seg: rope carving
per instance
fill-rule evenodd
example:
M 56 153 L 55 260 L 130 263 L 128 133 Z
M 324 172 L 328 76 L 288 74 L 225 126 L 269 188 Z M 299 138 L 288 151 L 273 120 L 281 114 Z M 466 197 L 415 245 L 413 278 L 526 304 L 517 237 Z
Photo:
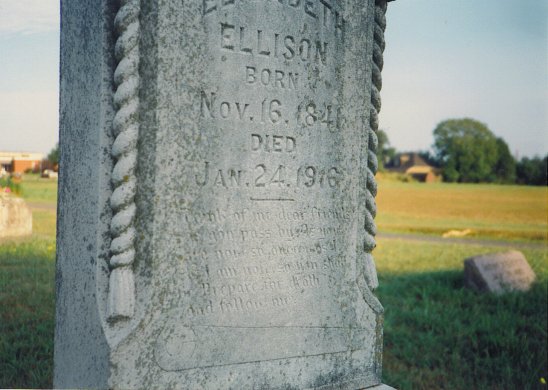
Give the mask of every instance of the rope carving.
M 135 293 L 133 269 L 135 254 L 134 244 L 135 236 L 134 222 L 136 210 L 135 200 L 136 186 L 135 170 L 137 159 L 139 88 L 140 83 L 138 70 L 139 64 L 139 0 L 121 0 L 121 5 L 113 22 L 117 36 L 114 53 L 117 64 L 114 74 L 114 81 L 116 88 L 114 96 L 114 104 L 116 111 L 112 126 L 114 140 L 111 150 L 111 154 L 115 162 L 111 177 L 113 192 L 110 198 L 110 204 L 113 215 L 110 226 L 111 241 L 110 250 L 110 268 L 109 289 L 107 307 L 107 317 L 109 321 L 131 318 L 134 312 Z
M 378 287 L 378 281 L 373 257 L 371 253 L 376 246 L 375 236 L 377 232 L 376 225 L 374 219 L 376 216 L 376 204 L 375 199 L 377 192 L 377 184 L 375 179 L 375 175 L 378 169 L 377 151 L 378 143 L 377 133 L 379 126 L 378 114 L 379 114 L 381 107 L 380 91 L 382 87 L 382 80 L 381 73 L 383 66 L 383 53 L 385 46 L 384 32 L 386 28 L 386 20 L 385 15 L 387 7 L 386 0 L 376 0 L 375 9 L 375 14 L 372 74 L 372 80 L 370 118 L 368 134 L 367 168 L 366 195 L 365 236 L 364 249 L 366 253 L 366 263 L 369 288 L 374 289 Z

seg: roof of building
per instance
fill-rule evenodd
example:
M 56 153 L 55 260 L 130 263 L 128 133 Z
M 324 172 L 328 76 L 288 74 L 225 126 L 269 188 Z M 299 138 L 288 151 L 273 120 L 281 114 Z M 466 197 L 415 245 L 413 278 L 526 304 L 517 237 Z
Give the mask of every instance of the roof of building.
M 10 163 L 14 160 L 25 161 L 41 161 L 44 157 L 44 153 L 26 152 L 4 152 L 0 151 L 0 162 L 5 163 Z
M 402 173 L 413 174 L 426 174 L 431 172 L 438 175 L 440 170 L 428 164 L 418 153 L 414 152 L 410 152 L 408 153 L 400 153 L 394 158 L 392 163 L 388 170 Z

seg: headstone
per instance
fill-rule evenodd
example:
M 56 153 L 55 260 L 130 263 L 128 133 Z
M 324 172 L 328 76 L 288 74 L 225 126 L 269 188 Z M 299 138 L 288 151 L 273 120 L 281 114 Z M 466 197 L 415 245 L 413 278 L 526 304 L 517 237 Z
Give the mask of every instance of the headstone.
M 527 291 L 535 280 L 535 275 L 523 254 L 518 251 L 509 251 L 509 252 L 489 254 L 469 258 L 464 261 L 464 269 L 465 285 L 470 288 L 484 292 L 491 292 L 499 294 L 509 291 Z
M 382 307 L 372 292 L 378 283 L 371 254 L 374 243 L 376 149 L 386 2 L 370 0 L 205 0 L 195 1 L 165 0 L 138 1 L 66 0 L 62 3 L 61 64 L 61 163 L 58 218 L 57 295 L 54 387 L 224 389 L 357 389 L 381 386 Z
M 26 236 L 32 234 L 32 213 L 26 204 L 23 199 L 2 193 L 0 193 L 0 238 L 14 238 Z

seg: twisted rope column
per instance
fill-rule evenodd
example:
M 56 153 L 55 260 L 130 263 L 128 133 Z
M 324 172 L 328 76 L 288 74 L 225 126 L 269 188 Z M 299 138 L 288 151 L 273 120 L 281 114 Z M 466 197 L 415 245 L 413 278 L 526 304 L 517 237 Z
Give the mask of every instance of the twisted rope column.
M 111 236 L 109 289 L 107 307 L 107 317 L 109 321 L 131 318 L 134 312 L 135 292 L 133 266 L 135 255 L 134 243 L 135 237 L 134 223 L 136 208 L 135 202 L 136 184 L 135 170 L 137 158 L 139 87 L 140 82 L 138 73 L 139 61 L 139 0 L 121 0 L 121 5 L 116 15 L 114 24 L 117 35 L 115 47 L 115 57 L 117 64 L 114 75 L 116 90 L 114 96 L 114 104 L 116 111 L 112 127 L 114 141 L 111 150 L 111 154 L 115 162 L 111 177 L 113 192 L 110 198 L 110 204 L 113 214 L 110 229 Z
M 383 66 L 383 53 L 385 46 L 384 32 L 386 28 L 386 20 L 385 15 L 387 7 L 387 0 L 376 0 L 375 4 L 373 58 L 370 118 L 368 137 L 367 165 L 366 172 L 367 177 L 366 186 L 365 238 L 364 242 L 367 281 L 370 288 L 374 289 L 378 287 L 378 281 L 373 257 L 371 253 L 376 246 L 375 236 L 377 232 L 376 225 L 374 219 L 376 215 L 376 205 L 375 198 L 377 194 L 377 184 L 375 179 L 375 175 L 378 169 L 377 149 L 378 145 L 377 133 L 379 125 L 378 115 L 381 108 L 381 104 L 380 91 L 382 87 L 382 78 L 381 73 Z

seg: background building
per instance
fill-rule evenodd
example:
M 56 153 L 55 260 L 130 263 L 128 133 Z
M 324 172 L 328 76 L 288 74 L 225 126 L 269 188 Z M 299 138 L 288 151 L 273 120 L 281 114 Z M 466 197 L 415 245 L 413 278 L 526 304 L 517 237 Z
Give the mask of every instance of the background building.
M 409 175 L 419 182 L 435 182 L 441 180 L 440 169 L 434 167 L 430 165 L 417 153 L 412 152 L 410 153 L 401 153 L 396 155 L 387 167 L 387 171 L 401 173 Z
M 0 152 L 0 172 L 13 173 L 23 173 L 29 170 L 36 172 L 41 171 L 41 163 L 44 157 L 43 153 L 17 152 Z

